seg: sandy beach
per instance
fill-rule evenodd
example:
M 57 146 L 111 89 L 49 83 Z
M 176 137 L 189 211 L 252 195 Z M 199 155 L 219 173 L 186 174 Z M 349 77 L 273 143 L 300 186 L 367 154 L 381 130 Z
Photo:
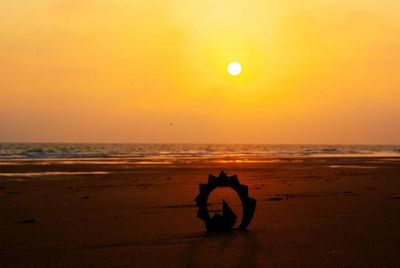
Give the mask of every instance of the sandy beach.
M 70 163 L 60 161 L 41 165 L 33 161 L 20 164 L 4 160 L 0 166 L 0 239 L 0 267 L 254 267 L 398 267 L 400 246 L 400 158 L 386 157 L 318 158 L 285 159 L 259 163 L 190 163 L 164 165 L 158 164 L 134 165 L 102 162 L 88 163 Z M 196 217 L 197 209 L 194 203 L 200 183 L 205 183 L 209 174 L 218 174 L 222 169 L 230 175 L 237 174 L 241 182 L 249 186 L 250 195 L 258 200 L 255 216 L 247 231 L 222 234 L 210 234 L 205 232 L 204 223 Z
M 0 268 L 39 267 L 103 268 L 128 267 L 182 268 L 193 267 L 329 268 L 356 267 L 400 268 L 400 0 L 383 1 L 335 0 L 290 1 L 242 0 L 201 1 L 187 0 L 38 0 L 0 0 Z

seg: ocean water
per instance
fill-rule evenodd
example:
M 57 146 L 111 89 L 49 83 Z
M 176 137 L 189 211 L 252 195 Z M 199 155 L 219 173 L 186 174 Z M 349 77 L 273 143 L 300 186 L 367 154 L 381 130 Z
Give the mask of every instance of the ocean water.
M 207 159 L 216 160 L 248 160 L 284 158 L 313 157 L 358 157 L 381 156 L 393 157 L 400 156 L 400 145 L 295 145 L 229 144 L 74 144 L 54 143 L 50 144 L 26 143 L 0 143 L 0 161 L 11 160 L 48 159 L 58 159 L 71 160 L 84 159 L 99 160 L 116 159 L 129 160 L 146 163 L 146 161 L 159 161 L 167 163 L 170 161 L 183 161 Z

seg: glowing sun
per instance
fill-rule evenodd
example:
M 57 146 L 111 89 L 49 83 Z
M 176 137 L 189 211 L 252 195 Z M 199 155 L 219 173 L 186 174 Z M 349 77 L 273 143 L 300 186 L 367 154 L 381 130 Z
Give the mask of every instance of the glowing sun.
M 230 75 L 235 76 L 239 75 L 242 71 L 242 67 L 240 63 L 236 61 L 232 61 L 234 62 L 229 63 L 227 67 L 227 70 Z

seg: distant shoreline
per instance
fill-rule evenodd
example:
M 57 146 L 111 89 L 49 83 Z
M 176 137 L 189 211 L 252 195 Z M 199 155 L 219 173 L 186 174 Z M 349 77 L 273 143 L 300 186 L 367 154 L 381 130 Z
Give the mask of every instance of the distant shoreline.
M 19 159 L 93 159 L 128 159 L 144 161 L 168 161 L 173 162 L 199 159 L 200 160 L 208 159 L 217 160 L 238 160 L 249 161 L 292 158 L 325 157 L 400 157 L 400 145 L 286 145 L 242 144 L 66 144 L 62 143 L 47 144 L 25 143 L 0 143 L 0 160 Z

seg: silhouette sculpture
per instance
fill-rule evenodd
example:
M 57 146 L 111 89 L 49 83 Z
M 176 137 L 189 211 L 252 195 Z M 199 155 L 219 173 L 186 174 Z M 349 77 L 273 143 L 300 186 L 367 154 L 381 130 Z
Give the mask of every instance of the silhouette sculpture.
M 223 216 L 217 213 L 211 218 L 208 212 L 207 205 L 207 201 L 209 196 L 212 191 L 219 187 L 230 187 L 237 193 L 241 201 L 243 212 L 242 220 L 239 226 L 239 230 L 245 230 L 251 221 L 255 212 L 256 200 L 250 197 L 248 193 L 248 186 L 240 184 L 237 176 L 235 175 L 229 177 L 222 171 L 218 177 L 209 174 L 208 183 L 206 184 L 200 184 L 199 187 L 200 191 L 195 201 L 199 209 L 197 217 L 201 219 L 205 222 L 206 230 L 209 232 L 231 232 L 236 221 L 237 217 L 225 201 L 223 199 Z
M 233 230 L 232 229 L 236 221 L 237 217 L 235 214 L 228 205 L 224 199 L 223 201 L 223 213 L 222 217 L 221 215 L 217 213 L 206 223 L 206 227 L 208 231 L 221 232 Z

